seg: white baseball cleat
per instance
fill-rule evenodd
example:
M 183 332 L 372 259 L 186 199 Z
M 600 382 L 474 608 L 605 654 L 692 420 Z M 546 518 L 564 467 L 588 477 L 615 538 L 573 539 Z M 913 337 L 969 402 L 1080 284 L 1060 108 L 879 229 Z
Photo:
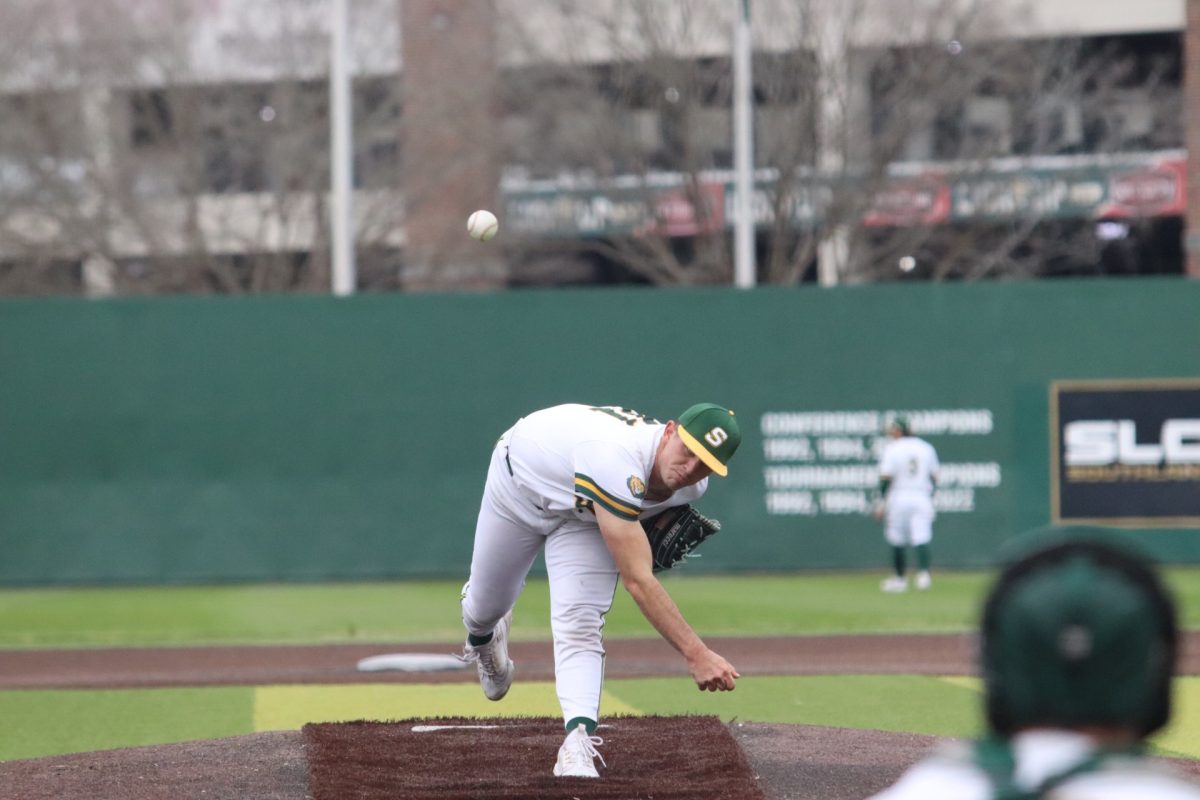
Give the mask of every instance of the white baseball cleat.
M 487 643 L 476 647 L 466 643 L 461 659 L 468 662 L 472 661 L 476 663 L 480 683 L 486 698 L 497 702 L 506 695 L 512 683 L 515 670 L 514 662 L 508 657 L 508 634 L 513 612 L 509 611 L 497 625 L 493 632 L 493 638 Z
M 906 577 L 892 576 L 881 582 L 881 590 L 888 593 L 902 593 L 907 591 L 908 587 L 908 581 Z
M 931 586 L 932 582 L 930 573 L 924 570 L 917 573 L 915 581 L 915 585 L 918 590 L 923 591 L 928 590 Z
M 553 772 L 556 777 L 600 778 L 593 759 L 599 758 L 602 765 L 607 766 L 596 747 L 603 744 L 603 739 L 597 736 L 589 736 L 582 722 L 577 728 L 569 733 L 558 751 L 557 759 Z

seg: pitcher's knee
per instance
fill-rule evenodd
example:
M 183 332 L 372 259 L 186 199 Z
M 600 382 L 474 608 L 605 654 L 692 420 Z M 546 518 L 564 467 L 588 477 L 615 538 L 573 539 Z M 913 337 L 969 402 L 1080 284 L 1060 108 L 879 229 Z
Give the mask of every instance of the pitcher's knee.
M 493 630 L 508 610 L 497 604 L 484 604 L 476 602 L 471 602 L 471 597 L 464 597 L 462 603 L 462 619 L 467 630 L 478 635 L 483 635 Z
M 594 606 L 574 605 L 555 613 L 552 618 L 552 629 L 555 641 L 560 645 L 579 650 L 602 650 L 602 636 L 603 612 Z

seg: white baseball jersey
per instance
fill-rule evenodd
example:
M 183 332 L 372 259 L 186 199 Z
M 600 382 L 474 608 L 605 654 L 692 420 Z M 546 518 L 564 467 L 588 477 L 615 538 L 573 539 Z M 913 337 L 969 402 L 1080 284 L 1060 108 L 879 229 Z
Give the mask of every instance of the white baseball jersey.
M 932 493 L 940 466 L 935 449 L 928 442 L 913 436 L 905 436 L 891 441 L 885 446 L 880 463 L 880 472 L 882 477 L 890 479 L 889 496 L 896 494 L 917 493 L 928 495 Z
M 663 508 L 693 501 L 703 495 L 708 485 L 708 477 L 667 497 L 651 500 L 646 499 L 648 477 L 666 424 L 623 408 L 565 404 L 538 411 L 519 420 L 507 434 L 509 460 L 518 483 L 544 500 L 540 507 L 551 513 L 570 518 L 595 518 L 590 505 L 596 502 L 619 518 L 632 519 L 652 514 Z
M 1050 780 L 1052 784 L 1042 797 L 1049 800 L 1200 800 L 1200 787 L 1144 757 L 1115 755 L 1092 761 L 1096 752 L 1093 740 L 1077 732 L 1058 730 L 1037 730 L 1020 733 L 1010 742 L 1013 761 L 1012 783 L 1026 791 L 1033 791 Z M 957 743 L 941 750 L 908 770 L 895 785 L 874 796 L 871 800 L 994 800 L 994 782 L 976 762 L 968 745 Z M 1076 772 L 1060 782 L 1052 779 L 1069 771 Z

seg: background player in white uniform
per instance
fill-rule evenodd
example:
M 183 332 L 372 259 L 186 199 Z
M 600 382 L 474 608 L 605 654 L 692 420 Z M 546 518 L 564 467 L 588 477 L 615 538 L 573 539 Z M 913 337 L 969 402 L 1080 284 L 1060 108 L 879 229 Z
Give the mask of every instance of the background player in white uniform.
M 524 417 L 502 435 L 493 452 L 476 529 L 470 576 L 462 600 L 463 620 L 469 634 L 463 657 L 477 661 L 481 684 L 488 698 L 499 701 L 511 685 L 514 667 L 508 655 L 507 639 L 512 609 L 538 552 L 544 548 L 549 583 L 557 692 L 568 732 L 553 773 L 560 776 L 599 777 L 594 762 L 603 668 L 602 625 L 614 597 L 618 576 L 647 619 L 684 658 L 700 690 L 733 691 L 738 673 L 729 661 L 707 647 L 686 621 L 654 573 L 648 539 L 638 520 L 668 507 L 692 502 L 705 492 L 711 472 L 722 476 L 742 437 L 734 413 L 715 404 L 697 404 L 665 424 L 624 408 L 567 404 L 541 410 Z
M 1175 605 L 1146 561 L 1096 530 L 1075 529 L 1049 538 L 1038 532 L 1042 545 L 1005 568 L 990 593 L 983 612 L 980 655 L 989 736 L 979 742 L 954 744 L 913 766 L 896 784 L 874 797 L 878 800 L 1200 800 L 1200 788 L 1145 757 L 1145 738 L 1166 724 L 1170 716 L 1170 684 L 1178 646 Z
M 935 515 L 932 496 L 936 486 L 939 464 L 935 449 L 926 441 L 911 435 L 908 420 L 898 416 L 886 427 L 890 440 L 885 446 L 880 459 L 880 491 L 885 503 L 876 512 L 876 518 L 886 518 L 885 537 L 891 548 L 894 574 L 882 583 L 883 591 L 900 592 L 908 589 L 907 564 L 907 547 L 913 546 L 917 563 L 916 586 L 923 591 L 931 586 L 930 567 L 931 563 L 930 544 Z

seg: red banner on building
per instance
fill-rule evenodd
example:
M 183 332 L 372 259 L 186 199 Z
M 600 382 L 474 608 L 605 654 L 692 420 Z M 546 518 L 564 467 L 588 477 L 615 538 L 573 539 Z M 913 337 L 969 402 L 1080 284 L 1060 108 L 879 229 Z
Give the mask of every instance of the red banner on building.
M 864 224 L 871 226 L 904 226 L 932 224 L 946 221 L 950 214 L 950 186 L 942 175 L 931 174 L 915 178 L 894 180 L 875 194 L 872 205 L 863 218 Z
M 698 210 L 692 202 L 691 194 L 683 187 L 663 191 L 655 196 L 653 202 L 654 218 L 648 230 L 669 237 L 691 236 L 721 231 L 725 229 L 724 204 L 724 183 L 706 182 L 699 184 L 696 194 L 704 207 Z

